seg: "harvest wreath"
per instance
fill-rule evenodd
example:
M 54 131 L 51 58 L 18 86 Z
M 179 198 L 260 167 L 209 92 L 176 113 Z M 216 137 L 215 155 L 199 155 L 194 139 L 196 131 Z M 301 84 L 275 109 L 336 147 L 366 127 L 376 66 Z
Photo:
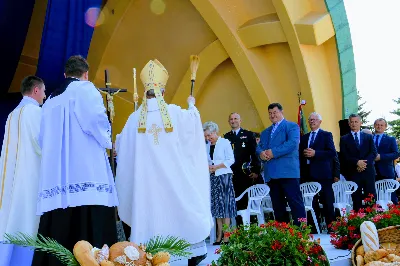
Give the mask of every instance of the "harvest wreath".
M 5 234 L 6 243 L 33 248 L 37 251 L 45 252 L 56 257 L 64 264 L 68 266 L 169 266 L 169 262 L 171 255 L 181 257 L 188 257 L 192 254 L 189 251 L 190 244 L 184 240 L 172 236 L 164 237 L 158 236 L 151 239 L 145 244 L 138 245 L 132 242 L 125 241 L 116 243 L 109 247 L 105 245 L 100 249 L 92 246 L 88 241 L 80 241 L 75 244 L 72 252 L 64 247 L 55 240 L 40 235 L 34 237 L 21 233 L 14 235 Z

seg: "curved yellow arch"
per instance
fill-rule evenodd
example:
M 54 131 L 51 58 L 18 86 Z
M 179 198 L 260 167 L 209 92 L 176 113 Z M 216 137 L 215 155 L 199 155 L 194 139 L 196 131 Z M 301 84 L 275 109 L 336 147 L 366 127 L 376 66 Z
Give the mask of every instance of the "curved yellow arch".
M 260 63 L 255 53 L 247 49 L 241 41 L 237 31 L 238 25 L 234 21 L 230 15 L 229 8 L 229 2 L 218 2 L 207 0 L 190 0 L 220 40 L 236 67 L 249 93 L 260 116 L 262 122 L 265 126 L 269 124 L 268 116 L 262 114 L 266 114 L 266 106 L 270 103 L 265 91 L 263 86 L 268 85 L 268 80 L 262 74 L 260 69 L 254 67 L 254 64 Z
M 150 59 L 158 58 L 170 73 L 165 100 L 185 107 L 190 90 L 189 55 L 194 54 L 200 55 L 200 61 L 194 93 L 203 119 L 211 119 L 219 124 L 221 131 L 230 130 L 226 118 L 229 112 L 239 111 L 243 119 L 243 127 L 259 132 L 270 124 L 267 113 L 267 107 L 270 102 L 279 102 L 284 106 L 286 119 L 297 121 L 298 101 L 298 92 L 302 92 L 302 98 L 307 101 L 305 113 L 317 111 L 324 117 L 324 129 L 332 131 L 337 142 L 339 135 L 337 122 L 342 116 L 341 74 L 339 66 L 336 43 L 329 12 L 322 0 L 300 0 L 296 1 L 282 0 L 231 0 L 227 1 L 207 0 L 163 0 L 166 8 L 159 12 L 153 12 L 149 1 L 130 1 L 108 0 L 106 6 L 109 17 L 101 27 L 96 28 L 89 52 L 89 62 L 91 66 L 91 77 L 97 85 L 103 86 L 104 68 L 109 69 L 112 83 L 128 89 L 129 93 L 122 94 L 116 97 L 115 107 L 117 115 L 115 125 L 115 133 L 120 130 L 133 109 L 131 92 L 133 91 L 132 68 L 136 67 L 139 71 Z M 139 98 L 143 91 L 142 84 L 138 78 Z
M 199 68 L 197 73 L 195 87 L 193 92 L 195 97 L 198 95 L 201 90 L 202 86 L 204 82 L 213 71 L 223 62 L 230 57 L 229 56 L 219 40 L 212 43 L 208 46 L 199 54 L 201 67 Z M 179 105 L 183 105 L 186 103 L 186 99 L 188 95 L 189 89 L 191 86 L 191 72 L 190 67 L 186 72 L 177 90 L 172 99 L 172 103 Z

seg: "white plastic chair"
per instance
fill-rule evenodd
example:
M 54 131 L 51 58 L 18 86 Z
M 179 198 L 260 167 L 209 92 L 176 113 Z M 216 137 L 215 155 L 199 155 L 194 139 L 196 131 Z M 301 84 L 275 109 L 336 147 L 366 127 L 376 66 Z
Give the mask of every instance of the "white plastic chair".
M 250 215 L 257 215 L 258 224 L 260 225 L 265 223 L 264 214 L 262 207 L 262 200 L 269 194 L 270 190 L 269 186 L 265 184 L 258 184 L 250 187 L 243 192 L 240 196 L 236 198 L 236 202 L 242 199 L 245 194 L 248 193 L 248 204 L 247 209 L 243 210 L 238 210 L 237 215 L 242 217 L 243 223 L 249 225 L 250 223 Z
M 275 221 L 275 218 L 272 202 L 271 198 L 268 194 L 262 201 L 262 207 L 263 213 L 272 213 L 274 219 Z
M 320 191 L 321 191 L 321 185 L 317 182 L 305 182 L 307 183 L 300 184 L 300 189 L 302 193 L 303 199 L 304 204 L 306 212 L 306 216 L 307 216 L 307 212 L 310 211 L 312 215 L 315 226 L 317 230 L 317 233 L 320 234 L 320 230 L 318 222 L 316 218 L 316 215 L 312 205 L 313 199 L 316 194 Z M 290 212 L 291 210 L 289 206 L 285 209 Z
M 358 185 L 355 182 L 351 181 L 340 181 L 332 184 L 332 188 L 334 193 L 334 198 L 335 200 L 333 205 L 335 209 L 339 209 L 340 215 L 345 217 L 345 213 L 341 210 L 346 209 L 346 213 L 349 213 L 352 208 L 352 204 L 351 195 L 358 189 Z
M 376 203 L 380 205 L 384 210 L 388 210 L 388 204 L 394 204 L 391 200 L 391 193 L 395 192 L 399 187 L 400 185 L 398 181 L 391 179 L 383 179 L 385 180 L 376 181 L 375 184 L 377 196 L 377 200 Z

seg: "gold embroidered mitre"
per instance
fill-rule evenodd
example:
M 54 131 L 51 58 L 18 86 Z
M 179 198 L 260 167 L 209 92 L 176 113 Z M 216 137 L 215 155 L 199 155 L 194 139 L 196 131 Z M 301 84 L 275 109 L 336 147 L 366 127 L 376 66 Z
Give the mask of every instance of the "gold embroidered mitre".
M 167 105 L 164 100 L 161 89 L 165 88 L 167 82 L 169 77 L 167 70 L 164 67 L 157 59 L 148 62 L 141 72 L 140 77 L 144 86 L 145 90 L 142 103 L 142 107 L 139 120 L 139 124 L 138 133 L 146 133 L 147 112 L 148 110 L 147 105 L 147 101 L 146 92 L 153 89 L 158 103 L 159 108 L 162 118 L 164 128 L 167 133 L 172 132 L 173 128 L 171 120 L 168 112 Z

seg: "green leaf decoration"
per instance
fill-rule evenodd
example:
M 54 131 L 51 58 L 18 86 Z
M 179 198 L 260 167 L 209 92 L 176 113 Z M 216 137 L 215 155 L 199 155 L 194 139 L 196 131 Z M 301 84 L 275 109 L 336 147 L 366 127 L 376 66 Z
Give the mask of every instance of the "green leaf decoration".
M 23 233 L 18 233 L 15 235 L 5 234 L 4 238 L 7 241 L 6 244 L 12 244 L 20 246 L 31 247 L 38 251 L 45 252 L 54 256 L 60 260 L 60 262 L 68 266 L 81 266 L 77 261 L 74 256 L 71 252 L 56 241 L 50 238 L 47 238 L 39 234 L 37 238 L 28 235 Z
M 184 257 L 190 257 L 192 254 L 188 251 L 191 245 L 191 244 L 184 240 L 177 237 L 169 236 L 166 237 L 158 236 L 151 239 L 145 244 L 146 246 L 146 252 L 148 252 L 154 255 L 159 252 L 167 252 L 171 255 L 173 256 Z

